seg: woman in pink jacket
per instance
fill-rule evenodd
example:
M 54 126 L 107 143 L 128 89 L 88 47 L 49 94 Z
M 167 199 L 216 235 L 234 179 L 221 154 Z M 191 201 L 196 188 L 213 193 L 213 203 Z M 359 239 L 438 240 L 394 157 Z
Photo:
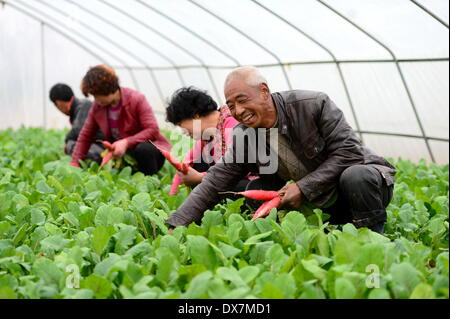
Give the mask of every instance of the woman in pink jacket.
M 183 161 L 189 164 L 190 168 L 187 174 L 178 172 L 173 181 L 170 193 L 172 195 L 176 194 L 178 186 L 182 184 L 193 187 L 199 184 L 207 173 L 208 168 L 215 164 L 223 155 L 232 142 L 232 131 L 234 127 L 238 122 L 231 114 L 227 106 L 225 105 L 219 108 L 216 102 L 206 93 L 192 87 L 178 89 L 173 95 L 166 110 L 166 120 L 171 123 L 180 127 L 188 133 L 188 135 L 196 140 L 194 147 L 188 152 Z M 256 176 L 248 176 L 237 183 L 233 191 L 244 191 L 247 187 L 249 183 Z
M 79 167 L 79 160 L 84 160 L 91 144 L 95 142 L 97 130 L 101 130 L 105 137 L 114 147 L 113 158 L 120 158 L 127 152 L 135 158 L 139 170 L 147 175 L 154 174 L 160 170 L 164 163 L 165 159 L 155 146 L 151 144 L 149 140 L 159 147 L 170 150 L 171 146 L 169 142 L 161 133 L 152 109 L 145 97 L 142 93 L 131 89 L 119 86 L 119 80 L 113 69 L 104 65 L 99 65 L 89 69 L 82 81 L 81 86 L 82 92 L 86 97 L 90 94 L 95 98 L 84 125 L 79 135 L 72 157 L 71 165 Z

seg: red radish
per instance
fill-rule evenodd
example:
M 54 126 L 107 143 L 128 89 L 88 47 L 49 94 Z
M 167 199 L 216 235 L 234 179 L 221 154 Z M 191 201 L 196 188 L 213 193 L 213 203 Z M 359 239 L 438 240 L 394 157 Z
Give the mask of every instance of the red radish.
M 178 192 L 178 188 L 179 184 L 177 183 L 173 183 L 171 186 L 169 193 L 169 196 L 172 196 L 177 194 Z
M 104 166 L 106 163 L 110 161 L 113 155 L 113 152 L 112 151 L 108 151 L 103 158 L 101 163 L 100 167 Z
M 105 148 L 111 151 L 115 148 L 114 147 L 110 142 L 107 141 L 97 140 L 100 141 Z
M 255 190 L 247 190 L 249 191 L 239 192 L 221 192 L 224 193 L 231 193 L 239 195 L 256 200 L 262 200 L 267 201 L 279 196 L 278 192 L 276 191 Z
M 273 208 L 277 208 L 281 203 L 281 198 L 278 196 L 266 202 L 265 203 L 261 205 L 255 213 L 252 219 L 252 221 L 253 221 L 258 218 L 264 217 L 268 215 L 272 209 Z
M 164 156 L 176 169 L 184 174 L 187 174 L 189 169 L 189 165 L 185 163 L 180 163 L 176 157 L 174 156 L 168 151 L 162 149 L 150 141 Z

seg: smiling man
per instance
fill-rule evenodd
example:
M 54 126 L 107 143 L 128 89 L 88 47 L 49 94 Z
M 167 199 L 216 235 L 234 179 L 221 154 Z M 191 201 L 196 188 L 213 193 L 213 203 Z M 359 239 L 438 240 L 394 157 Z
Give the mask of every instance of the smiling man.
M 271 93 L 267 82 L 257 69 L 252 67 L 241 67 L 232 71 L 225 80 L 224 91 L 227 103 L 233 117 L 240 122 L 234 129 L 236 133 L 234 142 L 220 162 L 210 169 L 207 175 L 177 211 L 170 216 L 167 222 L 170 226 L 188 225 L 193 222 L 200 222 L 204 211 L 213 207 L 219 200 L 219 193 L 226 190 L 237 180 L 249 172 L 254 172 L 264 176 L 264 166 L 260 159 L 262 154 L 256 154 L 256 161 L 251 163 L 249 154 L 255 153 L 255 145 L 263 143 L 261 131 L 266 132 L 275 130 L 277 134 L 276 145 L 268 145 L 266 149 L 276 149 L 276 172 L 271 175 L 286 182 L 293 180 L 278 190 L 282 198 L 281 208 L 298 209 L 302 203 L 307 202 L 331 215 L 330 222 L 336 224 L 351 222 L 358 227 L 367 227 L 382 234 L 386 218 L 386 208 L 392 198 L 395 170 L 390 163 L 364 146 L 346 121 L 342 112 L 326 94 L 319 92 L 299 90 Z M 243 135 L 252 136 L 247 142 L 238 141 Z M 246 161 L 235 161 L 242 154 L 246 155 Z

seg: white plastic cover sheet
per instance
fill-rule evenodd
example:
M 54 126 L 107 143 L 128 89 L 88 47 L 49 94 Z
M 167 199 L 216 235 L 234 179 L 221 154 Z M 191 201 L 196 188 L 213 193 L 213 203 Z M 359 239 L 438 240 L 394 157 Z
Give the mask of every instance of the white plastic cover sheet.
M 164 120 L 166 103 L 174 91 L 183 86 L 192 85 L 208 91 L 219 104 L 224 104 L 223 81 L 230 70 L 239 65 L 257 65 L 266 77 L 272 92 L 293 89 L 319 90 L 327 93 L 344 112 L 349 124 L 365 133 L 361 136 L 366 144 L 384 156 L 431 160 L 430 149 L 437 162 L 448 163 L 449 114 L 448 67 L 448 0 L 350 0 L 342 1 L 320 0 L 215 0 L 130 0 L 124 1 L 102 0 L 4 0 L 0 10 L 0 128 L 26 126 L 43 126 L 49 128 L 62 128 L 68 125 L 67 118 L 58 112 L 48 99 L 48 89 L 57 82 L 66 82 L 81 97 L 79 86 L 81 78 L 90 66 L 105 62 L 116 68 L 122 85 L 143 91 L 154 109 L 161 126 L 169 127 Z M 427 144 L 422 135 L 430 137 Z M 419 5 L 429 10 L 431 14 L 424 11 Z

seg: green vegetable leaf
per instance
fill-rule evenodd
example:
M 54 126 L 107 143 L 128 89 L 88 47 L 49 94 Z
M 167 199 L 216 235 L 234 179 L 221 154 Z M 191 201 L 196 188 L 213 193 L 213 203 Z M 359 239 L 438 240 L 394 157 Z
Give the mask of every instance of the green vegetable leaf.
M 100 299 L 104 299 L 108 298 L 112 291 L 112 283 L 102 277 L 95 274 L 92 274 L 80 282 L 80 287 L 86 289 L 93 291 L 95 298 Z
M 114 227 L 112 226 L 99 226 L 94 229 L 92 236 L 92 245 L 95 252 L 99 255 L 101 255 L 104 250 L 105 249 L 108 242 L 111 237 L 115 232 Z

